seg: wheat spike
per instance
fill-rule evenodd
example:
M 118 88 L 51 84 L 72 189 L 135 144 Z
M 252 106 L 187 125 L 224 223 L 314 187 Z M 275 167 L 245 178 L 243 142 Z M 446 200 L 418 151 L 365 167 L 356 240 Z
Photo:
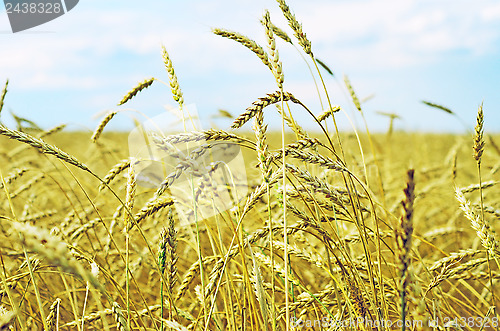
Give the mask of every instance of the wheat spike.
M 352 100 L 358 111 L 362 112 L 361 105 L 361 104 L 353 88 L 347 75 L 344 75 L 344 81 L 347 88 L 351 96 Z
M 434 263 L 429 269 L 429 271 L 440 271 L 443 267 L 458 263 L 459 262 L 463 259 L 466 258 L 473 257 L 476 255 L 481 253 L 482 252 L 478 250 L 469 249 L 465 250 L 462 250 L 458 252 L 451 253 L 450 255 L 439 260 Z
M 222 37 L 230 39 L 236 41 L 250 50 L 259 57 L 264 64 L 271 70 L 274 69 L 269 61 L 268 56 L 264 49 L 253 40 L 239 33 L 223 29 L 217 28 L 213 28 L 212 31 L 213 33 Z
M 99 189 L 100 190 L 104 189 L 107 186 L 104 184 L 109 184 L 114 178 L 126 169 L 130 167 L 131 161 L 130 159 L 126 159 L 122 160 L 118 163 L 113 166 L 113 167 L 106 175 L 103 179 L 103 183 L 100 184 Z
M 129 331 L 129 328 L 128 328 L 126 319 L 119 304 L 117 302 L 113 302 L 112 307 L 113 314 L 115 318 L 116 323 L 116 327 L 118 331 Z
M 152 215 L 158 211 L 166 207 L 171 206 L 175 203 L 173 199 L 169 197 L 160 197 L 158 198 L 154 198 L 147 203 L 134 217 L 137 224 L 146 218 Z M 135 223 L 130 223 L 128 230 L 129 230 L 133 227 Z
M 131 213 L 134 205 L 137 182 L 136 180 L 137 176 L 132 165 L 128 169 L 127 183 L 126 196 L 125 206 Z M 132 228 L 133 222 L 129 213 L 124 213 L 125 222 L 125 229 L 129 229 Z
M 37 149 L 43 153 L 54 155 L 56 157 L 85 171 L 86 171 L 96 177 L 97 177 L 87 166 L 79 161 L 74 157 L 70 155 L 56 147 L 52 145 L 48 144 L 42 140 L 20 131 L 12 130 L 0 125 L 0 134 L 12 139 L 28 144 Z
M 26 168 L 17 168 L 12 172 L 8 174 L 8 175 L 4 177 L 4 182 L 7 184 L 9 184 L 15 180 L 20 177 L 26 172 L 29 170 Z M 0 189 L 3 189 L 3 185 L 4 186 L 2 182 L 0 182 Z
M 61 300 L 61 299 L 57 298 L 52 304 L 49 309 L 49 315 L 48 315 L 46 320 L 47 324 L 47 330 L 45 331 L 54 331 L 58 329 L 57 324 L 59 318 L 58 316 L 59 312 L 59 308 Z
M 333 107 L 325 111 L 318 115 L 317 114 L 317 118 L 318 122 L 324 121 L 335 113 L 339 112 L 341 110 L 340 106 L 333 106 Z
M 2 110 L 4 105 L 4 100 L 7 93 L 8 83 L 9 85 L 9 80 L 7 79 L 4 87 L 0 95 L 0 114 Z
M 242 126 L 252 118 L 254 117 L 257 112 L 262 110 L 266 107 L 270 105 L 281 101 L 281 91 L 275 91 L 277 92 L 267 94 L 266 96 L 258 99 L 257 101 L 253 102 L 251 107 L 247 108 L 245 112 L 237 117 L 232 124 L 232 128 L 235 129 L 239 128 Z M 291 101 L 300 104 L 301 102 L 297 99 L 289 92 L 283 92 L 283 101 Z
M 476 160 L 478 164 L 479 166 L 481 162 L 481 158 L 484 150 L 484 144 L 485 144 L 483 136 L 484 128 L 484 122 L 483 105 L 481 104 L 478 109 L 477 119 L 477 123 L 475 128 L 474 143 L 473 148 L 474 152 L 473 155 L 475 160 Z
M 155 80 L 154 76 L 153 78 L 146 79 L 143 81 L 139 82 L 137 86 L 136 86 L 126 94 L 118 104 L 118 106 L 125 104 L 127 102 L 135 96 L 141 91 L 151 86 Z
M 483 247 L 488 251 L 491 256 L 499 255 L 500 252 L 499 247 L 499 243 L 496 238 L 495 234 L 489 223 L 476 214 L 471 205 L 459 188 L 455 188 L 455 194 L 458 201 L 459 201 L 461 210 L 462 210 L 467 218 L 471 223 L 472 227 L 476 232 L 478 236 L 481 240 Z
M 91 138 L 91 141 L 95 143 L 97 142 L 97 140 L 100 136 L 104 129 L 104 128 L 117 113 L 117 111 L 113 111 L 109 113 L 108 113 L 100 123 L 94 132 Z
M 167 51 L 164 45 L 162 45 L 162 55 L 164 62 L 164 64 L 168 74 L 172 94 L 174 99 L 179 105 L 182 108 L 184 101 L 183 95 L 179 85 L 177 76 L 174 70 L 173 64 Z
M 282 69 L 282 64 L 279 58 L 279 53 L 276 46 L 274 35 L 271 25 L 270 16 L 269 12 L 266 9 L 264 17 L 264 26 L 266 31 L 266 35 L 268 43 L 268 47 L 270 52 L 272 65 L 272 71 L 277 83 L 278 87 L 282 91 L 283 87 L 284 77 Z
M 302 47 L 305 53 L 312 56 L 311 43 L 307 38 L 306 34 L 302 31 L 302 26 L 297 20 L 295 16 L 291 11 L 289 7 L 284 0 L 277 0 L 279 6 L 293 31 L 295 36 Z
M 167 269 L 168 284 L 167 284 L 169 292 L 173 294 L 173 289 L 177 281 L 177 269 L 176 264 L 178 259 L 177 250 L 177 232 L 175 229 L 175 224 L 172 209 L 171 207 L 168 214 L 168 218 L 169 224 L 167 232 L 166 239 L 167 244 L 166 249 L 168 260 L 166 265 Z
M 254 125 L 254 130 L 256 137 L 257 154 L 259 161 L 259 166 L 263 175 L 263 177 L 266 182 L 269 180 L 270 170 L 270 164 L 266 161 L 268 161 L 268 156 L 269 150 L 266 137 L 267 125 L 264 124 L 263 117 L 263 112 L 262 110 L 256 113 Z
M 293 43 L 291 39 L 288 35 L 288 34 L 278 27 L 273 24 L 271 21 L 270 25 L 272 32 L 284 41 L 293 45 Z M 266 24 L 264 20 L 262 19 L 261 18 L 260 22 L 264 27 Z
M 413 225 L 413 206 L 415 198 L 415 193 L 414 170 L 410 169 L 407 173 L 408 177 L 407 186 L 404 191 L 405 195 L 405 199 L 402 203 L 404 210 L 404 214 L 401 218 L 401 221 L 396 231 L 396 244 L 398 251 L 398 264 L 399 280 L 398 289 L 400 293 L 401 305 L 401 317 L 403 324 L 406 319 L 407 311 L 407 300 L 408 293 L 407 293 L 410 280 L 410 257 L 412 241 Z

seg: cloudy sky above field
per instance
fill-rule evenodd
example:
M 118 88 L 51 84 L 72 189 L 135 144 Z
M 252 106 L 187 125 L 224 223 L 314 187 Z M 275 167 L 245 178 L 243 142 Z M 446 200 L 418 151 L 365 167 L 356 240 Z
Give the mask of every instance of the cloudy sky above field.
M 274 1 L 255 0 L 183 1 L 149 1 L 83 0 L 69 13 L 51 22 L 24 32 L 12 34 L 5 10 L 0 11 L 0 84 L 9 79 L 9 90 L 1 117 L 3 122 L 13 126 L 9 111 L 32 120 L 46 128 L 68 122 L 71 128 L 93 130 L 104 112 L 111 110 L 131 109 L 118 114 L 110 124 L 110 128 L 127 129 L 133 126 L 132 117 L 153 117 L 166 112 L 165 107 L 175 105 L 168 86 L 156 83 L 123 107 L 115 106 L 123 95 L 140 81 L 150 77 L 168 81 L 161 57 L 161 44 L 165 45 L 171 55 L 187 104 L 195 104 L 201 118 L 207 120 L 221 108 L 237 116 L 255 100 L 276 89 L 273 76 L 254 54 L 234 42 L 211 34 L 211 27 L 222 27 L 245 34 L 265 46 L 265 36 L 259 21 L 265 10 L 269 8 L 273 22 L 292 35 Z M 373 96 L 362 105 L 370 128 L 374 131 L 385 131 L 389 121 L 377 111 L 397 113 L 403 118 L 394 124 L 397 129 L 458 132 L 466 130 L 460 120 L 441 111 L 424 106 L 420 101 L 426 100 L 441 104 L 453 110 L 469 127 L 473 127 L 478 105 L 484 100 L 486 129 L 500 132 L 500 3 L 496 0 L 407 0 L 317 0 L 307 1 L 289 0 L 289 4 L 312 42 L 313 52 L 334 71 L 335 78 L 323 73 L 333 104 L 342 105 L 354 125 L 361 127 L 362 121 L 347 98 L 342 76 L 347 73 L 360 99 Z M 294 47 L 279 41 L 278 45 L 285 75 L 285 88 L 308 105 L 316 114 L 321 111 L 314 82 L 304 61 Z M 312 121 L 298 108 L 293 108 L 294 115 L 305 127 L 312 127 Z M 345 115 L 339 114 L 338 119 L 341 126 L 347 129 L 351 124 Z M 230 126 L 230 120 L 219 120 L 215 123 L 224 129 Z M 268 119 L 277 123 L 274 110 L 270 109 Z

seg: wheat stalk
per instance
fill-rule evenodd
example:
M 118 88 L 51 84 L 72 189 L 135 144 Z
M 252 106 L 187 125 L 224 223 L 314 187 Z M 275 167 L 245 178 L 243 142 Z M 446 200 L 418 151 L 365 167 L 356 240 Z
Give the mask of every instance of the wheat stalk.
M 280 104 L 276 104 L 276 107 L 279 113 L 285 121 L 288 127 L 292 129 L 299 139 L 304 139 L 309 138 L 309 137 L 306 131 L 294 120 L 292 116 L 288 116 L 281 108 Z

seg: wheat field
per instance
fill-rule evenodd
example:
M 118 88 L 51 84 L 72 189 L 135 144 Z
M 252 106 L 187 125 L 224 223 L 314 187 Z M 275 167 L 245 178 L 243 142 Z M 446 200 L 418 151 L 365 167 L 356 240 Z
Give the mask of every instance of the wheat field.
M 401 132 L 370 133 L 368 123 L 364 131 L 338 131 L 336 118 L 345 112 L 331 101 L 322 77 L 331 74 L 328 66 L 314 56 L 314 47 L 296 17 L 283 0 L 277 0 L 291 32 L 273 24 L 267 11 L 261 19 L 267 42 L 263 47 L 248 37 L 226 29 L 214 28 L 213 33 L 246 47 L 274 74 L 276 89 L 258 99 L 232 120 L 232 129 L 191 130 L 191 117 L 166 47 L 161 47 L 168 84 L 185 127 L 177 134 L 137 130 L 147 137 L 146 149 L 158 152 L 163 159 L 130 155 L 130 133 L 107 131 L 105 125 L 120 118 L 120 108 L 104 116 L 94 132 L 70 132 L 62 125 L 43 131 L 27 119 L 17 119 L 17 129 L 0 126 L 0 223 L 0 330 L 394 330 L 473 330 L 497 328 L 500 247 L 495 230 L 500 211 L 497 181 L 500 162 L 499 136 L 483 132 L 488 110 L 478 104 L 475 131 L 462 135 Z M 276 37 L 296 46 L 312 69 L 324 109 L 311 109 L 286 89 L 286 76 L 280 60 Z M 119 107 L 133 98 L 147 97 L 147 87 L 163 82 L 157 77 L 145 79 L 123 96 Z M 362 104 L 348 78 L 344 77 L 345 88 L 359 114 L 364 118 Z M 305 131 L 294 117 L 299 111 L 317 122 L 317 130 Z M 267 112 L 280 113 L 282 131 L 267 130 Z M 0 112 L 8 93 L 8 80 L 0 98 Z M 451 110 L 428 102 L 436 110 L 456 116 Z

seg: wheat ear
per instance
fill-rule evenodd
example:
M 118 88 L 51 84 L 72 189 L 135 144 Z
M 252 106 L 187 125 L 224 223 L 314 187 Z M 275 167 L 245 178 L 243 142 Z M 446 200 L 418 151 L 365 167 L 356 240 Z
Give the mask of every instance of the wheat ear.
M 284 76 L 283 74 L 281 61 L 279 59 L 279 53 L 276 46 L 274 35 L 271 25 L 270 16 L 269 12 L 266 9 L 264 17 L 264 26 L 265 28 L 269 51 L 270 51 L 272 66 L 272 71 L 275 78 L 278 86 L 281 92 L 283 89 Z
M 0 135 L 4 135 L 11 139 L 16 140 L 27 144 L 37 149 L 43 153 L 49 154 L 54 156 L 87 172 L 98 178 L 87 166 L 79 161 L 74 157 L 70 155 L 56 147 L 52 145 L 48 144 L 42 140 L 20 131 L 9 129 L 1 125 L 0 126 Z
M 212 31 L 213 33 L 222 37 L 236 41 L 250 50 L 259 57 L 264 64 L 272 70 L 273 70 L 271 63 L 269 61 L 268 56 L 264 49 L 253 40 L 239 33 L 223 29 L 217 28 L 213 28 Z
M 117 325 L 116 327 L 118 331 L 129 331 L 129 329 L 127 325 L 127 322 L 125 318 L 122 310 L 120 306 L 117 302 L 113 302 L 112 307 L 113 314 L 115 318 Z
M 176 264 L 178 259 L 177 250 L 177 232 L 175 229 L 175 224 L 172 209 L 170 209 L 168 215 L 169 225 L 167 235 L 167 242 L 168 264 L 167 262 L 168 279 L 169 283 L 168 284 L 170 293 L 173 293 L 173 289 L 177 281 L 177 269 Z
M 401 218 L 401 221 L 396 231 L 396 243 L 398 255 L 397 257 L 398 263 L 399 282 L 398 287 L 401 303 L 401 318 L 403 326 L 402 330 L 405 331 L 405 322 L 407 313 L 408 287 L 410 280 L 410 270 L 409 270 L 411 262 L 410 258 L 412 238 L 413 228 L 413 206 L 415 198 L 415 193 L 414 170 L 410 169 L 407 173 L 408 178 L 406 188 L 404 189 L 405 199 L 402 203 L 404 210 L 404 214 Z
M 122 172 L 129 167 L 130 167 L 131 161 L 130 159 L 126 159 L 122 160 L 118 163 L 113 166 L 113 167 L 106 175 L 102 180 L 102 182 L 99 187 L 99 191 L 105 188 L 107 184 L 108 184 L 118 175 Z
M 46 319 L 47 323 L 47 330 L 45 331 L 54 331 L 58 329 L 57 324 L 59 317 L 59 308 L 61 301 L 61 299 L 57 298 L 52 304 L 49 309 L 49 314 Z
M 136 86 L 126 94 L 118 104 L 119 106 L 124 104 L 134 97 L 135 96 L 141 91 L 151 86 L 155 80 L 153 77 L 140 82 L 139 82 L 137 86 Z
M 275 91 L 277 92 L 270 93 L 254 102 L 253 102 L 251 107 L 247 108 L 245 112 L 238 116 L 234 121 L 231 128 L 235 129 L 239 128 L 256 115 L 260 111 L 266 107 L 270 105 L 281 101 L 281 91 Z M 283 92 L 283 102 L 290 101 L 300 104 L 302 103 L 297 99 L 289 92 Z
M 0 95 L 0 114 L 2 110 L 4 105 L 4 100 L 6 95 L 9 82 L 9 80 L 7 79 L 4 87 L 1 94 Z
M 482 103 L 479 107 L 477 117 L 477 123 L 475 129 L 474 141 L 473 150 L 473 154 L 474 158 L 478 164 L 479 166 L 481 163 L 481 158 L 484 150 L 484 146 L 485 144 L 483 135 L 484 129 L 484 119 L 483 108 Z
M 324 121 L 335 113 L 340 111 L 341 110 L 340 106 L 333 106 L 333 107 L 323 112 L 316 117 L 318 121 L 319 122 Z
M 152 215 L 158 211 L 168 206 L 173 206 L 174 202 L 172 198 L 166 197 L 157 197 L 159 198 L 154 198 L 147 203 L 135 216 L 135 223 L 130 223 L 128 230 L 129 232 L 136 222 L 137 224 L 146 218 Z
M 91 141 L 95 143 L 100 136 L 104 129 L 104 128 L 117 113 L 117 111 L 111 111 L 113 112 L 109 112 L 99 124 L 95 131 L 94 132 L 91 138 Z
M 162 55 L 164 62 L 165 67 L 167 71 L 169 78 L 170 85 L 172 94 L 174 99 L 179 105 L 182 108 L 184 101 L 183 95 L 178 82 L 178 79 L 175 73 L 174 69 L 173 64 L 167 51 L 165 47 L 162 44 Z
M 264 179 L 267 183 L 269 181 L 270 171 L 270 165 L 268 161 L 268 156 L 269 150 L 266 136 L 267 126 L 263 120 L 263 110 L 256 113 L 254 125 L 254 131 L 256 136 L 257 156 L 258 154 L 259 165 Z
M 362 112 L 361 105 L 361 104 L 353 88 L 347 75 L 344 75 L 344 81 L 347 88 L 350 94 L 352 100 L 354 104 L 358 111 Z
M 455 192 L 456 197 L 460 204 L 460 207 L 466 217 L 471 223 L 472 227 L 476 232 L 481 241 L 484 248 L 489 252 L 490 256 L 494 257 L 500 254 L 499 243 L 496 238 L 495 234 L 489 223 L 485 220 L 480 217 L 473 209 L 469 201 L 465 197 L 458 187 L 457 189 L 456 187 Z
M 278 27 L 273 24 L 271 21 L 270 26 L 271 28 L 273 33 L 286 42 L 292 44 L 293 46 L 293 43 L 291 39 L 288 35 L 288 34 Z M 265 21 L 263 19 L 259 21 L 264 26 L 266 25 Z
M 291 11 L 289 7 L 284 0 L 277 0 L 279 6 L 293 31 L 295 36 L 302 47 L 305 53 L 312 56 L 311 43 L 307 38 L 306 34 L 302 31 L 302 26 L 297 20 L 295 16 Z

